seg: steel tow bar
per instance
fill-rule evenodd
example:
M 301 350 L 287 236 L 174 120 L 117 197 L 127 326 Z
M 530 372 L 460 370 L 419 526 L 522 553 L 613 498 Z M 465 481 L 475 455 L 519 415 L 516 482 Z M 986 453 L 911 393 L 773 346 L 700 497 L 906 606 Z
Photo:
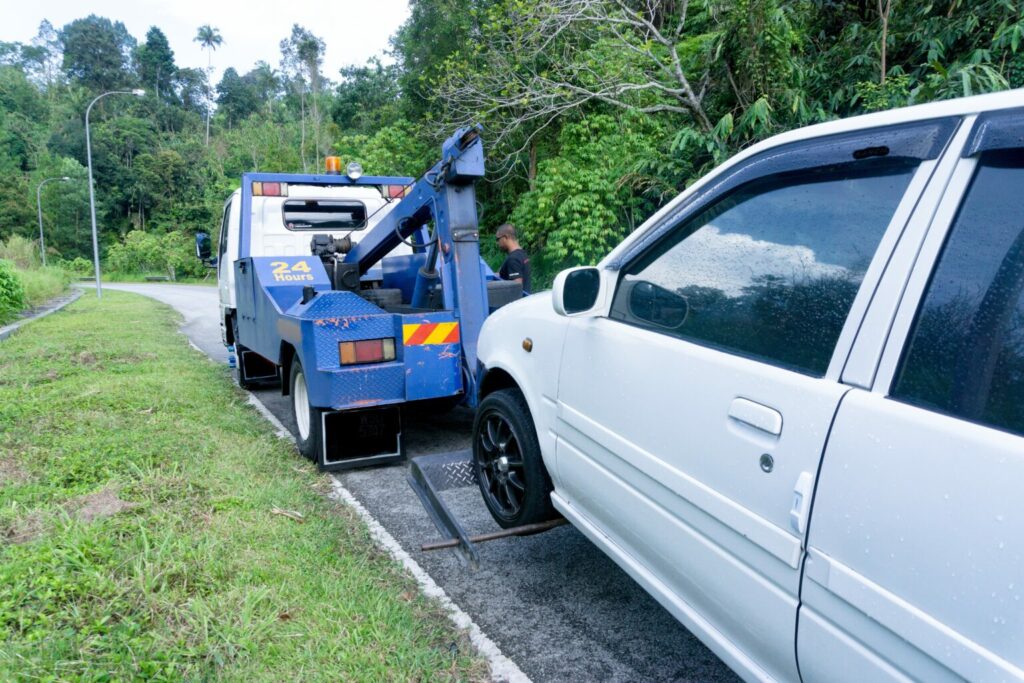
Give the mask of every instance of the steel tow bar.
M 560 518 L 554 520 L 505 529 L 497 532 L 469 536 L 467 540 L 471 543 L 478 543 L 516 536 L 526 536 L 541 533 L 568 523 L 566 519 Z M 421 544 L 421 551 L 429 551 L 457 547 L 461 539 L 452 538 L 446 540 Z

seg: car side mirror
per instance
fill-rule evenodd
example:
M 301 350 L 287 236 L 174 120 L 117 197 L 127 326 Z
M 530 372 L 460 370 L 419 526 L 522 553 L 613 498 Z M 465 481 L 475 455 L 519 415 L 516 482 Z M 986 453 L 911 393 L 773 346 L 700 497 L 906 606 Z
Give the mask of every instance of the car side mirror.
M 637 281 L 632 284 L 628 299 L 628 304 L 630 315 L 637 319 L 659 327 L 676 330 L 683 325 L 688 315 L 689 306 L 686 298 L 674 292 L 649 282 L 643 281 Z
M 210 234 L 204 232 L 198 232 L 195 236 L 196 257 L 202 261 L 210 261 L 212 250 Z
M 553 284 L 552 303 L 557 314 L 564 316 L 571 316 L 591 311 L 597 303 L 601 282 L 600 269 L 593 267 L 581 267 L 565 270 L 557 275 Z

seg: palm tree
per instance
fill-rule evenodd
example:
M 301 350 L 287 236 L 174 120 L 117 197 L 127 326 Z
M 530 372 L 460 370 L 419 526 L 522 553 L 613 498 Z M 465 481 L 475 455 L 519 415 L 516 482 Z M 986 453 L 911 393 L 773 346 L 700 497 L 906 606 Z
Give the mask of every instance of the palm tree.
M 198 28 L 194 41 L 200 43 L 203 49 L 208 50 L 207 85 L 207 102 L 205 143 L 208 147 L 209 142 L 210 120 L 210 100 L 212 97 L 209 80 L 212 70 L 212 52 L 218 48 L 223 42 L 223 38 L 220 34 L 218 29 L 207 24 Z

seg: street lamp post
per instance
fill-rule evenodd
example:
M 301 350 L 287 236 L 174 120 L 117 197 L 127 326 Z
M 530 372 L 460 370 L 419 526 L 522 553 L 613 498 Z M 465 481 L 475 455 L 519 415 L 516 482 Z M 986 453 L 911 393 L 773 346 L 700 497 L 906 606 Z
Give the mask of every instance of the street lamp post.
M 92 238 L 94 257 L 94 263 L 97 297 L 102 299 L 100 276 L 100 267 L 94 191 L 93 174 L 89 120 L 89 115 L 94 104 L 100 99 L 109 95 L 118 94 L 128 94 L 138 97 L 145 96 L 145 90 L 138 89 L 127 91 L 111 91 L 100 94 L 89 103 L 85 116 L 85 123 L 90 206 Z
M 42 266 L 46 267 L 46 255 L 44 237 L 42 212 L 41 211 L 41 191 L 44 185 L 52 181 L 68 181 L 72 178 L 65 176 L 61 177 L 53 177 L 45 179 L 37 186 L 37 212 L 40 234 L 40 245 Z

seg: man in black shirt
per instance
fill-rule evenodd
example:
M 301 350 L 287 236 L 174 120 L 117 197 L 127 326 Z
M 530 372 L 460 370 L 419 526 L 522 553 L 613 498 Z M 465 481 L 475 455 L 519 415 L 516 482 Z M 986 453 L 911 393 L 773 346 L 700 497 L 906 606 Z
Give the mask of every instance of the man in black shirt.
M 522 284 L 524 292 L 530 292 L 530 273 L 529 258 L 527 254 L 521 247 L 517 239 L 515 227 L 511 224 L 507 223 L 502 225 L 497 229 L 496 236 L 497 244 L 507 255 L 499 271 L 499 277 L 504 280 L 518 281 Z

